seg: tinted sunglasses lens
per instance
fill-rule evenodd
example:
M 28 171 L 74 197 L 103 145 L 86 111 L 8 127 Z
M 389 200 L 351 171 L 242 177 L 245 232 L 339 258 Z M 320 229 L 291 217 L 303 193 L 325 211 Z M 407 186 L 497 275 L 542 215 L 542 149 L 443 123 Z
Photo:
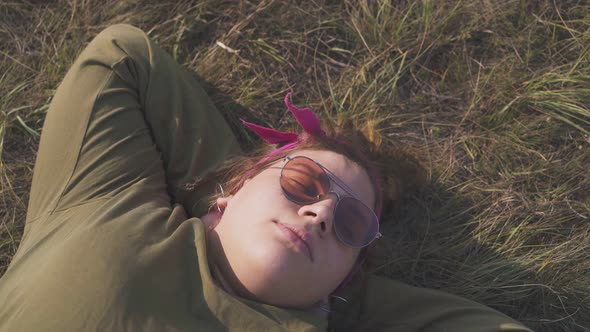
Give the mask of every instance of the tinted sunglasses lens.
M 300 157 L 295 157 L 287 162 L 283 168 L 281 173 L 280 182 L 282 188 L 288 198 L 293 201 L 299 203 L 308 203 L 317 201 L 319 195 L 323 195 L 329 190 L 330 184 L 330 179 L 321 167 L 311 159 Z
M 341 241 L 353 247 L 363 247 L 369 244 L 376 236 L 378 232 L 378 221 L 374 213 L 366 206 L 356 199 L 351 197 L 344 197 L 339 202 L 336 208 L 334 217 L 334 226 L 336 233 Z

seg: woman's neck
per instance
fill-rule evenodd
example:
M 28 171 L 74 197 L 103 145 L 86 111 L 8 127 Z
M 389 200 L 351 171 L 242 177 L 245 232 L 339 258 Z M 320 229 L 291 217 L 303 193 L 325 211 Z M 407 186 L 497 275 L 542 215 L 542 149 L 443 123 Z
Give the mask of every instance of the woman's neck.
M 237 296 L 236 292 L 232 289 L 231 284 L 224 278 L 223 274 L 216 264 L 214 259 L 209 259 L 209 266 L 211 274 L 213 279 L 218 285 L 221 288 L 225 291 L 233 296 Z M 207 251 L 210 252 L 210 250 Z
M 238 295 L 233 289 L 230 282 L 225 278 L 218 264 L 218 260 L 215 254 L 219 249 L 219 244 L 213 230 L 219 221 L 220 215 L 216 213 L 209 212 L 208 214 L 204 215 L 201 219 L 205 226 L 206 232 L 206 246 L 209 270 L 213 280 L 218 286 L 228 293 L 234 296 Z

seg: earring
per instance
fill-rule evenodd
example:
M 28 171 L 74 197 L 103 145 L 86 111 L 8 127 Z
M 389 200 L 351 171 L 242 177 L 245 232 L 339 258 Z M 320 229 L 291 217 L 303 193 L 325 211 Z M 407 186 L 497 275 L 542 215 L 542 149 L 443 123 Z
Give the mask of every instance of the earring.
M 343 297 L 335 295 L 333 295 L 329 296 L 340 300 L 346 303 L 348 303 L 348 300 Z
M 329 304 L 320 304 L 319 309 L 327 313 L 331 313 L 333 311 L 331 310 L 330 309 Z
M 223 198 L 224 196 L 225 198 L 225 195 L 222 185 L 218 183 L 219 184 L 217 184 L 221 192 Z M 223 213 L 221 209 L 218 204 L 219 203 L 216 203 L 217 209 L 220 214 Z

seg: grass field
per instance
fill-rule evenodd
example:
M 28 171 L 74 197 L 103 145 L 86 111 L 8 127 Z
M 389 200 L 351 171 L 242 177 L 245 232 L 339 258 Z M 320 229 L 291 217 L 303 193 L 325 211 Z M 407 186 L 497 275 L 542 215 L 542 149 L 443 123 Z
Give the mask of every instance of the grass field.
M 590 4 L 586 1 L 526 1 L 376 0 L 314 1 L 130 0 L 30 1 L 9 0 L 0 2 L 0 276 L 6 269 L 22 234 L 31 177 L 44 115 L 56 87 L 79 52 L 100 30 L 114 23 L 129 23 L 140 27 L 187 68 L 199 74 L 221 110 L 239 132 L 236 119 L 241 115 L 277 127 L 293 121 L 285 114 L 281 96 L 293 90 L 295 104 L 312 106 L 323 118 L 333 119 L 336 126 L 350 119 L 381 147 L 401 146 L 414 152 L 426 168 L 427 184 L 385 212 L 383 255 L 372 262 L 376 272 L 415 285 L 440 289 L 484 303 L 515 318 L 538 331 L 590 331 Z M 246 147 L 252 145 L 248 134 L 240 134 Z

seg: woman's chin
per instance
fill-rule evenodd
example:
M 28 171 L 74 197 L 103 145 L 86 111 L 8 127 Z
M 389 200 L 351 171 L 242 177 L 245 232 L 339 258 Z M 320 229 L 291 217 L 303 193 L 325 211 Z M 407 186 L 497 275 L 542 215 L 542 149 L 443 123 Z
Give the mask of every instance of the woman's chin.
M 248 264 L 238 267 L 238 271 L 234 270 L 241 285 L 254 300 L 268 304 L 283 307 L 303 309 L 311 306 L 322 298 L 322 294 L 313 294 L 314 290 L 310 285 L 314 284 L 306 280 L 305 276 L 299 275 L 287 264 L 283 261 L 274 261 L 266 265 L 260 264 Z M 258 265 L 258 268 L 253 266 Z

